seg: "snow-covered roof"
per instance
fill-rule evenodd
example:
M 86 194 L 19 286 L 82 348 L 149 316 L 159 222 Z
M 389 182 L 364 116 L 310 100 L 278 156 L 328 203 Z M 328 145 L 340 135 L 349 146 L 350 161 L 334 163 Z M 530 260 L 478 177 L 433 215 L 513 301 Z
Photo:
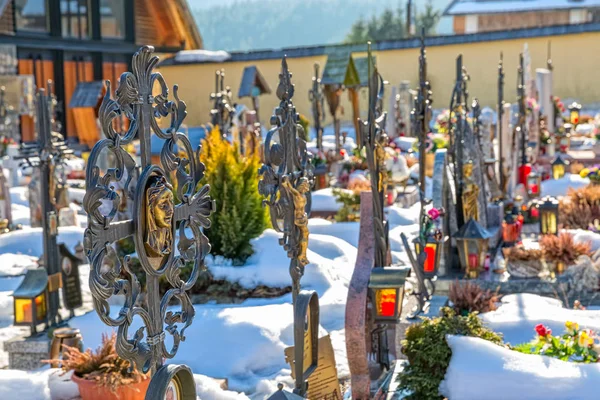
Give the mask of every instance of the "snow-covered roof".
M 481 14 L 522 12 L 533 11 L 556 10 L 566 10 L 571 9 L 600 7 L 600 0 L 453 0 L 445 10 L 443 15 L 458 15 Z
M 183 50 L 176 53 L 175 58 L 176 61 L 182 63 L 193 63 L 216 62 L 223 62 L 228 60 L 232 57 L 228 52 L 221 50 L 217 51 L 213 51 L 201 49 L 196 50 Z

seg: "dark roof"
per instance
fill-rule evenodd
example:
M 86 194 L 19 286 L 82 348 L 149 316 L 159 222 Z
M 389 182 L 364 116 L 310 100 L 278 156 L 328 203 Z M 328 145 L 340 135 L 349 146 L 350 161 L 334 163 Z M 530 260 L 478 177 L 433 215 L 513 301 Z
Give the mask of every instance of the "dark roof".
M 69 108 L 88 108 L 90 107 L 95 108 L 99 103 L 102 97 L 103 89 L 103 81 L 94 81 L 92 82 L 79 82 L 76 87 L 70 102 L 69 104 Z
M 354 63 L 359 76 L 360 86 L 364 87 L 368 86 L 368 57 L 361 57 L 357 58 L 354 58 Z M 376 58 L 377 57 L 373 56 L 373 63 L 372 68 L 376 63 Z
M 324 85 L 335 85 L 356 86 L 360 84 L 360 79 L 352 57 L 350 52 L 342 48 L 330 52 L 328 55 L 327 62 L 323 71 L 321 82 Z
M 492 234 L 487 230 L 481 226 L 478 222 L 471 218 L 470 220 L 459 229 L 455 236 L 456 239 L 488 239 L 492 237 Z
M 48 276 L 45 268 L 41 267 L 40 268 L 32 269 L 28 270 L 23 280 L 17 289 L 13 292 L 12 296 L 16 298 L 33 298 L 38 296 L 45 291 L 48 283 Z
M 259 87 L 259 95 L 266 94 L 270 94 L 271 90 L 268 84 L 258 69 L 256 65 L 252 65 L 244 68 L 242 79 L 238 93 L 238 98 L 248 97 L 252 97 L 252 91 L 253 87 Z
M 600 0 L 453 0 L 444 10 L 443 15 L 468 15 L 479 14 L 510 13 L 543 11 L 558 10 L 567 10 L 583 8 L 593 8 L 600 7 Z
M 600 31 L 600 23 L 586 23 L 588 24 L 560 25 L 487 32 L 480 32 L 472 34 L 437 36 L 430 36 L 425 38 L 425 45 L 429 47 L 434 46 L 455 45 L 503 40 L 521 39 L 583 33 Z M 342 50 L 350 53 L 367 51 L 367 46 L 366 44 L 351 44 L 329 45 L 299 47 L 267 50 L 258 50 L 246 52 L 231 52 L 231 58 L 224 62 L 247 62 L 270 59 L 280 59 L 285 55 L 289 58 L 309 57 L 326 55 L 335 50 Z M 372 50 L 377 51 L 412 48 L 420 48 L 420 38 L 411 38 L 376 42 L 372 44 Z M 167 66 L 199 63 L 201 62 L 177 62 L 174 56 L 161 61 L 160 66 Z M 201 63 L 212 63 L 209 61 Z

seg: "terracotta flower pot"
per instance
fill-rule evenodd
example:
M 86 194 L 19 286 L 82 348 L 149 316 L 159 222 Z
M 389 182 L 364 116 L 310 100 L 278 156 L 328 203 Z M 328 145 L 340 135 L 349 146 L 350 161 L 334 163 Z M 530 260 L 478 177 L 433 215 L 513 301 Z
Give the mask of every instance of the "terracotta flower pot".
M 150 379 L 146 379 L 138 383 L 118 387 L 115 392 L 112 392 L 110 388 L 104 386 L 100 386 L 94 381 L 85 379 L 78 377 L 73 374 L 71 378 L 78 386 L 80 395 L 82 400 L 144 400 L 150 381 Z

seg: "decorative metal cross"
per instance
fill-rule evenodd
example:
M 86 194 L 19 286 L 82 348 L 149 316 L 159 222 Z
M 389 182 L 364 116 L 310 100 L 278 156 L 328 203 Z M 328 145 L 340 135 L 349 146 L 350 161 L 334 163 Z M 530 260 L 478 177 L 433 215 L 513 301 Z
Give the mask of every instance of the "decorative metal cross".
M 448 124 L 450 135 L 450 147 L 454 171 L 454 179 L 458 186 L 456 195 L 457 201 L 456 207 L 457 213 L 458 226 L 462 226 L 466 221 L 463 221 L 462 213 L 463 169 L 464 158 L 465 138 L 466 132 L 468 128 L 467 120 L 468 106 L 468 95 L 467 84 L 469 76 L 462 62 L 462 55 L 459 55 L 456 60 L 456 83 L 453 91 L 449 108 L 450 112 Z M 454 117 L 457 123 L 452 123 Z
M 500 186 L 504 197 L 506 194 L 506 178 L 504 170 L 504 161 L 503 128 L 503 124 L 502 124 L 504 112 L 504 83 L 505 75 L 503 65 L 503 54 L 501 51 L 498 67 L 498 115 L 496 127 L 497 135 L 499 142 L 499 160 Z
M 210 94 L 210 99 L 214 101 L 214 106 L 211 112 L 211 122 L 213 126 L 218 126 L 223 137 L 226 138 L 231 128 L 235 111 L 232 98 L 232 93 L 230 87 L 224 85 L 225 73 L 224 69 L 216 71 L 215 76 L 215 92 Z
M 528 137 L 526 117 L 526 102 L 525 81 L 524 58 L 523 54 L 521 52 L 519 61 L 517 89 L 518 99 L 518 112 L 517 133 L 520 134 L 521 156 L 521 165 L 524 166 L 528 163 L 527 154 L 527 143 Z M 523 179 L 523 183 L 526 184 L 526 183 Z
M 298 115 L 292 101 L 294 86 L 291 81 L 292 75 L 288 69 L 286 57 L 284 56 L 276 94 L 281 101 L 270 120 L 272 127 L 265 138 L 264 151 L 265 162 L 259 171 L 261 178 L 258 187 L 259 193 L 268 198 L 263 202 L 269 206 L 271 221 L 275 230 L 284 234 L 280 242 L 291 260 L 289 269 L 292 280 L 292 290 L 294 310 L 294 364 L 295 386 L 294 393 L 303 397 L 307 389 L 306 381 L 316 368 L 318 359 L 318 297 L 314 291 L 301 291 L 300 281 L 304 273 L 305 267 L 309 262 L 307 258 L 308 240 L 308 218 L 311 208 L 311 189 L 314 182 L 314 173 L 310 154 L 307 150 Z M 308 365 L 305 364 L 304 348 L 307 340 L 311 352 Z M 304 336 L 309 331 L 309 337 Z M 307 324 L 311 329 L 306 329 Z
M 426 215 L 426 206 L 431 202 L 425 198 L 426 188 L 426 144 L 431 116 L 432 95 L 431 86 L 427 78 L 427 64 L 425 42 L 425 29 L 422 27 L 421 36 L 421 48 L 419 60 L 419 89 L 415 98 L 415 106 L 412 112 L 413 121 L 415 128 L 415 134 L 419 139 L 419 160 L 420 200 L 421 204 L 420 217 L 420 230 L 422 230 Z M 417 279 L 417 287 L 412 291 L 417 300 L 417 306 L 408 317 L 414 317 L 423 311 L 427 301 L 431 298 L 435 289 L 431 279 L 426 279 L 423 272 L 425 263 L 427 256 L 425 252 L 426 246 L 426 238 L 417 237 L 419 251 L 416 258 L 414 257 L 409 243 L 404 234 L 401 237 L 405 248 Z
M 319 76 L 319 64 L 315 63 L 314 66 L 314 76 L 312 80 L 313 85 L 311 90 L 309 90 L 309 100 L 311 101 L 314 124 L 316 135 L 317 150 L 323 151 L 323 128 L 320 124 L 325 121 L 324 104 L 325 98 L 323 94 L 321 83 L 321 79 Z
M 383 267 L 388 265 L 387 256 L 389 245 L 388 233 L 389 229 L 383 213 L 384 203 L 384 195 L 387 184 L 387 170 L 385 164 L 385 147 L 387 143 L 387 136 L 383 129 L 385 125 L 386 115 L 378 106 L 383 98 L 383 80 L 374 63 L 371 51 L 371 42 L 368 46 L 368 94 L 369 104 L 367 121 L 359 120 L 359 124 L 366 152 L 366 157 L 370 175 L 373 204 L 373 221 L 375 233 L 375 267 Z
M 151 46 L 144 46 L 132 58 L 132 71 L 121 75 L 115 98 L 111 98 L 110 81 L 106 81 L 107 90 L 99 111 L 99 117 L 105 137 L 95 145 L 89 157 L 86 175 L 86 192 L 83 205 L 88 217 L 88 225 L 84 237 L 84 245 L 91 268 L 89 282 L 96 312 L 105 324 L 118 328 L 116 348 L 119 356 L 133 363 L 143 372 L 151 371 L 153 375 L 146 399 L 163 399 L 169 385 L 174 386 L 179 399 L 196 397 L 192 373 L 187 366 L 163 365 L 165 359 L 174 358 L 181 342 L 185 340 L 185 330 L 193 321 L 195 311 L 187 292 L 193 287 L 204 265 L 204 257 L 210 250 L 210 244 L 202 229 L 210 227 L 210 215 L 215 206 L 209 195 L 209 185 L 199 185 L 206 167 L 200 162 L 200 146 L 195 152 L 188 138 L 179 129 L 186 115 L 186 104 L 179 99 L 177 84 L 173 89 L 174 100 L 168 100 L 169 89 L 162 75 L 153 70 L 159 60 Z M 137 138 L 141 144 L 141 172 L 135 192 L 133 218 L 125 221 L 113 222 L 120 203 L 120 191 L 114 190 L 114 185 L 121 180 L 126 170 L 128 178 L 123 188 L 126 194 L 136 164 L 133 157 L 124 148 Z M 117 241 L 132 236 L 146 282 L 145 294 L 133 270 L 130 256 L 120 261 L 112 245 Z M 160 165 L 152 165 L 150 144 L 152 133 L 164 141 L 160 157 Z M 125 303 L 116 317 L 110 314 L 109 298 L 119 294 L 125 296 Z M 100 154 L 108 151 L 114 155 L 115 166 L 102 172 L 98 165 Z M 129 129 L 121 134 L 115 131 L 113 121 L 122 115 L 130 121 Z M 162 297 L 158 287 L 161 276 L 172 286 Z M 142 324 L 130 338 L 129 333 L 134 317 L 140 317 Z M 189 277 L 182 276 L 182 268 L 190 264 L 194 264 Z M 158 123 L 163 119 L 171 118 L 169 127 L 163 130 Z M 179 303 L 177 312 L 168 309 L 173 301 Z M 172 346 L 168 348 L 165 340 L 168 333 L 172 338 Z
M 429 126 L 431 117 L 432 95 L 430 82 L 427 79 L 427 64 L 425 42 L 425 29 L 423 28 L 421 34 L 421 47 L 419 61 L 419 89 L 415 98 L 415 107 L 412 114 L 414 119 L 415 127 L 415 134 L 419 139 L 419 174 L 421 198 L 421 212 L 423 213 L 424 209 L 426 186 L 425 172 L 426 168 L 426 142 L 429 131 Z
M 58 311 L 60 307 L 58 291 L 61 285 L 61 277 L 59 257 L 59 251 L 57 243 L 58 229 L 58 219 L 56 207 L 56 178 L 56 169 L 61 166 L 66 158 L 72 155 L 72 151 L 67 146 L 62 135 L 51 130 L 51 98 L 44 89 L 39 89 L 36 98 L 36 111 L 38 138 L 38 143 L 22 144 L 18 158 L 24 160 L 21 164 L 39 170 L 40 179 L 41 211 L 41 220 L 43 236 L 43 264 L 48 273 L 49 281 L 49 296 L 48 319 L 50 325 L 58 324 L 62 319 Z

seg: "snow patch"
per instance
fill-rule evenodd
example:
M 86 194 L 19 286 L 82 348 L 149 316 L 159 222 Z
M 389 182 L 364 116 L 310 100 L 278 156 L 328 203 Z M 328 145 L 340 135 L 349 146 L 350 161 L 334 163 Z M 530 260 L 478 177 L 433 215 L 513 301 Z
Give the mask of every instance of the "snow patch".
M 555 180 L 553 179 L 543 181 L 541 185 L 541 192 L 543 196 L 555 196 L 553 197 L 563 196 L 567 195 L 569 189 L 578 189 L 585 186 L 589 185 L 590 181 L 588 178 L 582 178 L 577 174 L 566 174 L 563 178 Z

